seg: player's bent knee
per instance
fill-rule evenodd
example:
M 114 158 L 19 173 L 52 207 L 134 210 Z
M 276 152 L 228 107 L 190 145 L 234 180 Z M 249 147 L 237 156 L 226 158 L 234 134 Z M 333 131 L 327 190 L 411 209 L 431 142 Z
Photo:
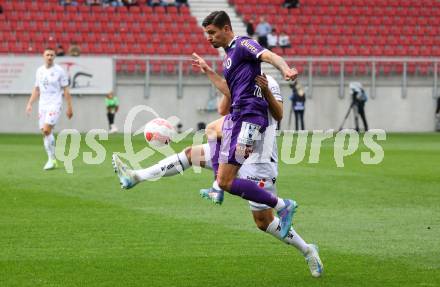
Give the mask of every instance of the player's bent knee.
M 220 188 L 227 191 L 231 191 L 230 190 L 232 183 L 233 179 L 231 179 L 227 177 L 218 175 L 217 178 L 217 182 Z
M 264 221 L 258 221 L 256 220 L 255 222 L 257 227 L 259 228 L 257 229 L 261 229 L 260 230 L 265 232 L 267 229 L 269 225 L 270 224 L 268 224 Z
M 223 190 L 229 191 L 230 189 L 230 185 L 228 185 L 228 182 L 223 179 L 219 178 L 217 178 L 218 183 L 219 187 Z
M 186 147 L 184 150 L 184 152 L 190 164 L 192 164 L 191 156 L 192 152 L 192 148 L 189 146 L 190 147 Z

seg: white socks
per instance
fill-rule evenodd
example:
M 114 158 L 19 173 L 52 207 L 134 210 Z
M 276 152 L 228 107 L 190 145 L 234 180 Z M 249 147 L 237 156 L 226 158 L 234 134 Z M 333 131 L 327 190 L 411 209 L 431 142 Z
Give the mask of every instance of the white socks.
M 276 206 L 273 208 L 277 211 L 278 211 L 284 208 L 286 205 L 283 199 L 278 197 L 278 200 Z
M 221 191 L 222 190 L 219 186 L 217 181 L 215 180 L 213 183 L 212 188 L 216 190 L 220 190 Z
M 55 158 L 55 137 L 54 139 L 53 133 L 52 133 L 47 136 L 45 136 L 43 137 L 45 150 L 46 150 L 48 157 L 49 160 L 54 160 Z
M 188 159 L 184 151 L 180 152 L 182 153 L 172 155 L 162 160 L 156 164 L 152 166 L 145 169 L 139 170 L 135 170 L 134 172 L 137 180 L 141 181 L 150 180 L 156 180 L 163 176 L 172 176 L 181 173 L 190 166 Z
M 269 225 L 266 231 L 268 233 L 269 233 L 278 239 L 286 243 L 287 244 L 292 245 L 296 248 L 304 255 L 308 250 L 308 244 L 297 234 L 295 230 L 291 227 L 287 236 L 283 239 L 281 238 L 280 233 L 281 228 L 280 227 L 279 220 L 276 216 L 274 219 Z

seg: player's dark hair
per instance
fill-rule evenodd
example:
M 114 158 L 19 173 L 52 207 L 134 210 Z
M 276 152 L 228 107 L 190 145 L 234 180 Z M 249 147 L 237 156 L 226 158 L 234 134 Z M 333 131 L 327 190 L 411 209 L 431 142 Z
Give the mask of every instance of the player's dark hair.
M 222 28 L 227 25 L 232 28 L 231 22 L 229 17 L 227 13 L 224 11 L 215 11 L 211 13 L 203 20 L 202 27 L 206 27 L 211 24 L 219 28 Z

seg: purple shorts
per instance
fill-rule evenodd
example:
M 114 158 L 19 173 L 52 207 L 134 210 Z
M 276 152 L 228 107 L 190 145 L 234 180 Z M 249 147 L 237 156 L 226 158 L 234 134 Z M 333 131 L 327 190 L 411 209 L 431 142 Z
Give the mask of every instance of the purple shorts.
M 232 113 L 225 116 L 225 117 L 222 129 L 222 138 L 218 161 L 220 163 L 227 163 L 237 165 L 242 165 L 243 163 L 253 151 L 255 141 L 260 139 L 262 134 L 268 126 L 268 118 L 261 115 Z

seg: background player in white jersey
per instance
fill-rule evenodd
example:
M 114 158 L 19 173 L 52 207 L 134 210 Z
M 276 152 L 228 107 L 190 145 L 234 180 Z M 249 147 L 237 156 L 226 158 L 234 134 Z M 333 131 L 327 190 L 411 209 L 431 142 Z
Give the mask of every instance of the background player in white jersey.
M 27 104 L 26 111 L 29 115 L 32 111 L 32 105 L 39 97 L 39 127 L 43 134 L 44 146 L 48 156 L 48 160 L 44 167 L 44 170 L 49 170 L 55 168 L 57 164 L 55 157 L 55 139 L 53 135 L 53 129 L 59 118 L 62 108 L 62 100 L 63 94 L 67 104 L 67 109 L 66 114 L 69 119 L 73 117 L 72 102 L 68 87 L 68 78 L 66 72 L 58 65 L 54 63 L 55 55 L 55 51 L 51 48 L 46 48 L 43 55 L 45 64 L 38 68 L 36 72 L 36 76 L 35 85 L 33 89 L 32 94 Z
M 238 177 L 253 181 L 261 187 L 276 195 L 276 189 L 275 184 L 278 173 L 278 156 L 276 140 L 276 132 L 277 122 L 281 120 L 283 115 L 283 101 L 278 83 L 271 76 L 257 76 L 256 83 L 262 88 L 262 92 L 269 104 L 269 126 L 262 135 L 262 139 L 257 141 L 254 152 L 244 163 L 239 170 Z M 117 155 L 112 156 L 115 170 L 120 178 L 122 187 L 128 189 L 140 182 L 160 178 L 158 177 L 176 175 L 193 165 L 212 169 L 211 155 L 209 144 L 186 147 L 182 152 L 168 157 L 153 166 L 140 170 L 131 170 L 121 162 Z M 293 246 L 303 254 L 313 277 L 320 277 L 323 271 L 323 265 L 319 256 L 317 247 L 312 244 L 307 244 L 296 232 L 291 226 L 287 236 L 283 239 L 280 233 L 280 220 L 273 215 L 273 209 L 266 205 L 249 201 L 252 214 L 257 227 L 261 230 L 288 244 Z M 218 184 L 214 181 L 214 187 L 209 189 L 201 190 L 202 197 L 207 198 L 220 205 L 223 201 L 223 191 L 219 189 Z M 207 125 L 207 132 L 221 137 L 222 128 L 224 117 L 223 117 Z M 230 97 L 223 96 L 219 104 L 219 113 L 223 115 L 227 114 L 230 103 Z

